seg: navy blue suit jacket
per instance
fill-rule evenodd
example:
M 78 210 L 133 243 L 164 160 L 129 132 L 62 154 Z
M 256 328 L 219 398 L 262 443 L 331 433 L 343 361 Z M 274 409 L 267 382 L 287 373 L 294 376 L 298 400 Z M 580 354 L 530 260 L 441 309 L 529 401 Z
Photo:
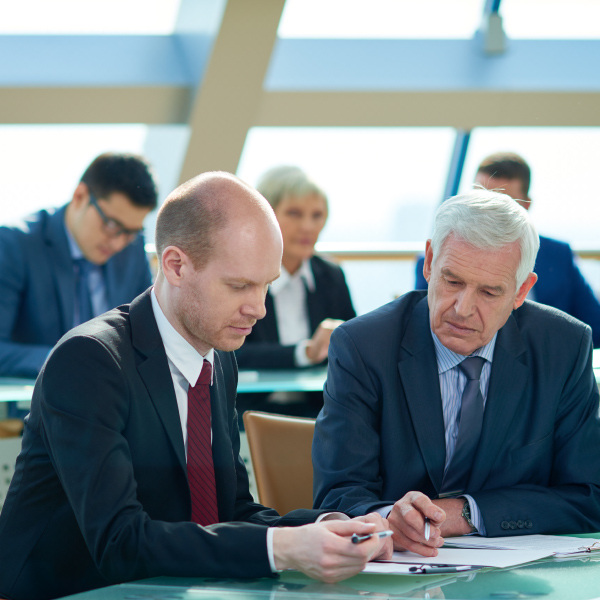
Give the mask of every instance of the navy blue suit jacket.
M 588 326 L 555 309 L 527 300 L 498 332 L 492 364 L 482 432 L 467 489 L 480 508 L 487 535 L 593 532 L 600 530 L 600 423 L 598 419 L 599 394 L 592 368 L 591 332 Z M 413 489 L 435 498 L 440 494 L 445 462 L 445 434 L 437 362 L 430 327 L 426 291 L 411 292 L 378 309 L 338 327 L 332 335 L 323 409 L 317 420 L 313 446 L 315 506 L 359 515 L 393 503 Z
M 307 292 L 306 304 L 310 323 L 311 335 L 315 332 L 319 324 L 326 318 L 348 320 L 356 316 L 352 303 L 349 290 L 342 270 L 339 266 L 314 255 L 310 260 L 315 282 L 315 290 Z M 272 296 L 268 292 L 265 300 L 266 316 L 256 323 L 244 344 L 236 353 L 239 368 L 255 369 L 260 368 L 275 368 L 290 369 L 295 368 L 294 354 L 295 345 L 285 346 L 280 343 L 277 327 L 276 313 Z
M 593 291 L 576 264 L 572 250 L 567 243 L 549 238 L 540 236 L 540 247 L 535 264 L 534 271 L 539 277 L 533 289 L 535 300 L 540 303 L 552 306 L 569 314 L 589 325 L 592 329 L 593 344 L 595 348 L 600 346 L 600 304 Z M 417 260 L 415 289 L 427 289 L 427 283 L 423 276 L 424 257 Z
M 133 301 L 73 329 L 56 345 L 36 381 L 30 415 L 26 420 L 21 452 L 0 518 L 0 597 L 16 600 L 44 600 L 129 580 L 160 576 L 258 577 L 271 575 L 266 547 L 267 525 L 295 525 L 315 520 L 319 512 L 299 509 L 284 517 L 252 501 L 246 470 L 239 454 L 240 443 L 235 406 L 237 370 L 233 353 L 215 352 L 214 381 L 211 387 L 212 443 L 220 523 L 204 528 L 190 522 L 191 505 L 181 424 L 169 366 L 147 291 Z
M 73 326 L 74 312 L 74 273 L 64 223 L 65 207 L 55 210 L 42 210 L 14 225 L 0 227 L 0 376 L 36 377 L 52 346 Z M 151 285 L 151 275 L 144 249 L 144 240 L 141 236 L 112 258 L 103 267 L 108 301 L 111 308 L 130 301 Z

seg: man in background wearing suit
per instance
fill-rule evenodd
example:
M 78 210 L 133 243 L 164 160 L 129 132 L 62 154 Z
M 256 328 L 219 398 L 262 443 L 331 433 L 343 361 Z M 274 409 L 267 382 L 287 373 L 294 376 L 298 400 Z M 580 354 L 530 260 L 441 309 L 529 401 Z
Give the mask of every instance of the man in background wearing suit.
M 326 520 L 306 525 L 324 514 L 307 508 L 283 516 L 254 502 L 249 492 L 247 474 L 239 454 L 240 443 L 235 406 L 237 371 L 233 350 L 239 348 L 257 320 L 264 316 L 266 287 L 280 274 L 282 239 L 273 211 L 257 192 L 230 174 L 208 173 L 183 184 L 168 197 L 158 215 L 155 238 L 160 264 L 156 285 L 133 300 L 70 331 L 54 348 L 36 382 L 30 415 L 26 420 L 22 449 L 0 518 L 0 596 L 14 600 L 53 598 L 124 581 L 159 576 L 262 577 L 292 567 L 329 583 L 356 574 L 373 555 L 391 556 L 391 543 L 375 537 L 362 544 L 352 544 L 349 535 L 388 528 L 387 523 L 376 514 L 361 520 Z
M 149 166 L 141 157 L 127 154 L 107 153 L 97 157 L 86 169 L 68 204 L 58 209 L 42 210 L 14 224 L 0 227 L 0 376 L 36 377 L 53 345 L 72 327 L 92 317 L 131 300 L 151 285 L 151 276 L 141 233 L 144 218 L 157 205 L 157 191 Z
M 424 271 L 429 291 L 413 291 L 376 310 L 338 327 L 331 337 L 324 407 L 317 421 L 313 447 L 315 505 L 356 515 L 376 510 L 389 519 L 395 548 L 405 548 L 427 556 L 435 556 L 445 537 L 474 532 L 491 536 L 545 533 L 593 532 L 600 530 L 600 428 L 598 417 L 599 395 L 592 368 L 591 328 L 555 308 L 524 300 L 537 279 L 533 271 L 539 240 L 527 212 L 508 196 L 480 189 L 446 200 L 437 211 L 432 239 L 427 241 Z M 432 529 L 429 541 L 424 537 L 424 518 L 431 519 Z
M 535 265 L 535 271 L 539 279 L 528 298 L 555 307 L 590 325 L 594 347 L 600 347 L 600 303 L 575 262 L 573 251 L 567 243 L 540 235 L 540 246 Z M 531 177 L 530 167 L 522 157 L 515 153 L 507 152 L 499 152 L 486 157 L 480 164 L 474 181 L 485 188 L 499 191 L 508 194 L 528 211 L 532 203 L 528 195 Z M 416 289 L 426 289 L 427 285 L 422 273 L 423 259 L 417 262 Z

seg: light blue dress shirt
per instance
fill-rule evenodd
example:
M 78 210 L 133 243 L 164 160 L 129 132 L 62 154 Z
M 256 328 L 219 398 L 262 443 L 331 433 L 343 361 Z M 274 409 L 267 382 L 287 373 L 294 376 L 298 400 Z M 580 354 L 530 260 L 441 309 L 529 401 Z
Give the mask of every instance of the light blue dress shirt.
M 435 348 L 440 384 L 445 432 L 446 455 L 445 470 L 447 469 L 455 450 L 458 433 L 457 417 L 460 409 L 462 395 L 468 379 L 458 366 L 466 357 L 450 350 L 444 346 L 432 331 L 432 336 Z M 491 366 L 497 335 L 496 333 L 489 343 L 473 352 L 470 356 L 479 356 L 486 359 L 480 376 L 480 386 L 485 408 L 491 371 Z M 471 496 L 464 494 L 469 503 L 472 522 L 480 534 L 485 535 L 485 529 L 479 508 Z
M 101 265 L 90 264 L 91 266 L 88 277 L 93 314 L 97 316 L 109 310 L 109 305 L 103 269 Z M 67 237 L 71 256 L 73 260 L 85 258 L 81 250 L 65 224 L 65 230 Z M 77 314 L 75 314 L 75 322 L 78 322 Z

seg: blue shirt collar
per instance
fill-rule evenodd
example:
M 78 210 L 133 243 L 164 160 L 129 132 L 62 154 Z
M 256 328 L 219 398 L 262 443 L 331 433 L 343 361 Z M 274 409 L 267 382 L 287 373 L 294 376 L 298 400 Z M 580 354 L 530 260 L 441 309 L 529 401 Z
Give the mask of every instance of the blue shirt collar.
M 465 356 L 454 352 L 444 346 L 431 329 L 431 333 L 434 343 L 438 368 L 438 374 L 443 373 L 455 367 L 465 359 Z M 484 358 L 491 363 L 497 337 L 497 331 L 491 341 L 474 351 L 470 356 L 479 356 Z

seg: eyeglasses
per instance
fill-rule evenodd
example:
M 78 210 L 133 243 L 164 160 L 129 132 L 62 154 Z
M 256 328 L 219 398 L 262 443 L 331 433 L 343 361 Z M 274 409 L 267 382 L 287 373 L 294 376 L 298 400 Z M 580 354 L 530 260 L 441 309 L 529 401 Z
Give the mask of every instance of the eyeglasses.
M 95 196 L 91 192 L 89 195 L 90 199 L 90 203 L 97 211 L 103 222 L 103 230 L 109 237 L 114 238 L 125 236 L 128 240 L 132 240 L 140 234 L 143 230 L 143 228 L 137 229 L 129 229 L 125 227 L 117 220 L 107 216 L 99 205 Z

